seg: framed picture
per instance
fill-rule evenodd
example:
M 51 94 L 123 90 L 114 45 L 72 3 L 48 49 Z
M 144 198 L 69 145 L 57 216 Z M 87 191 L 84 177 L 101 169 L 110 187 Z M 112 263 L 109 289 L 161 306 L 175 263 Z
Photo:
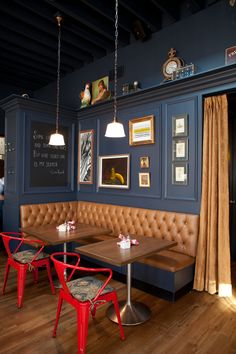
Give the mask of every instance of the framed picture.
M 225 65 L 229 65 L 235 63 L 236 61 L 236 46 L 231 47 L 227 48 L 225 50 Z
M 114 188 L 127 189 L 129 188 L 130 170 L 130 154 L 124 154 L 122 155 L 117 155 L 99 156 L 99 187 Z
M 141 118 L 136 118 L 129 121 L 129 145 L 137 145 L 150 144 L 154 143 L 154 117 L 155 116 L 151 115 L 150 116 L 146 116 Z
M 188 183 L 188 167 L 187 163 L 173 163 L 172 166 L 172 183 L 178 185 L 187 185 Z
M 187 114 L 183 114 L 181 115 L 173 116 L 172 119 L 172 135 L 173 137 L 186 136 L 188 135 L 188 116 Z
M 149 168 L 150 164 L 150 161 L 148 156 L 144 156 L 146 157 L 140 157 L 140 168 Z
M 109 98 L 110 98 L 109 83 L 109 79 L 108 75 L 97 80 L 92 82 L 92 99 L 91 103 L 92 105 L 103 101 Z
M 179 139 L 174 139 L 172 142 L 172 160 L 175 161 L 188 160 L 188 139 L 186 138 L 183 138 Z
M 84 131 L 80 131 L 79 136 L 79 148 L 78 155 L 79 159 L 78 164 L 79 169 L 78 174 L 78 182 L 82 184 L 82 183 L 87 184 L 92 184 L 93 182 L 93 148 L 94 134 L 94 130 L 86 130 Z
M 150 187 L 150 173 L 148 172 L 146 173 L 139 173 L 139 187 Z

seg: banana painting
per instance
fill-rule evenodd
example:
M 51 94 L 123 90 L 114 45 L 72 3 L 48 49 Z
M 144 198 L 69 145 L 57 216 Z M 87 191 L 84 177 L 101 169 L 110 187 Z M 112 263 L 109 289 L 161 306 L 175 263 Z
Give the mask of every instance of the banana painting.
M 118 173 L 115 173 L 115 177 L 122 183 L 120 184 L 124 184 L 125 183 L 124 179 L 122 175 Z
M 120 173 L 116 173 L 115 170 L 115 168 L 111 168 L 111 171 L 110 180 L 113 181 L 116 179 L 120 181 L 121 184 L 124 184 L 125 182 L 124 178 Z

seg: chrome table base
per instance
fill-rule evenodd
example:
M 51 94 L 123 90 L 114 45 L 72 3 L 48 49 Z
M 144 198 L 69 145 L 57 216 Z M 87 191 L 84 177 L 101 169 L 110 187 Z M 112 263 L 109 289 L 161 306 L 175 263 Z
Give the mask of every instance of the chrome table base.
M 120 313 L 122 325 L 126 325 L 128 326 L 141 324 L 149 319 L 151 315 L 151 311 L 150 310 L 147 306 L 142 303 L 138 302 L 134 302 L 128 303 L 125 301 L 123 301 L 119 303 Z M 113 304 L 108 308 L 107 313 L 107 317 L 112 321 L 117 323 L 117 317 L 115 313 Z

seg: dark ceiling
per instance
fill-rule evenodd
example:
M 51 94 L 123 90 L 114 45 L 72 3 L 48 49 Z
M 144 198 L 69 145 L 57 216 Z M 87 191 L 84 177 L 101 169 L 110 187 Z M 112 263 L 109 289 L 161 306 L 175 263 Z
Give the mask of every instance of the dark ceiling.
M 0 83 L 23 89 L 33 91 L 42 87 L 56 80 L 57 60 L 57 42 L 58 30 L 54 15 L 59 11 L 64 19 L 62 27 L 61 75 L 64 75 L 110 53 L 114 50 L 114 24 L 115 4 L 114 0 L 79 0 L 75 1 L 49 0 L 1 0 L 0 7 Z M 151 35 L 164 27 L 182 19 L 182 18 L 202 10 L 220 0 L 119 0 L 119 46 L 126 46 L 133 40 L 147 40 Z M 185 11 L 183 16 L 183 7 Z

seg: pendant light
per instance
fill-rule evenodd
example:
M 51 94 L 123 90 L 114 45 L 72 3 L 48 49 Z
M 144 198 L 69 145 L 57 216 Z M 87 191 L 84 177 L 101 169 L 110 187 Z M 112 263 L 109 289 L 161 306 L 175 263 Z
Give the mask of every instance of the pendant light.
M 57 78 L 56 97 L 56 132 L 50 136 L 49 143 L 49 145 L 60 146 L 64 146 L 65 144 L 64 140 L 64 136 L 58 132 L 59 122 L 59 108 L 60 88 L 60 64 L 61 44 L 61 25 L 62 17 L 59 13 L 56 17 L 58 28 L 58 51 L 57 60 L 58 58 L 57 67 Z
M 114 64 L 114 113 L 113 122 L 108 124 L 106 130 L 105 136 L 107 137 L 116 138 L 125 137 L 125 135 L 124 128 L 122 123 L 117 122 L 117 76 L 118 56 L 118 0 L 116 0 L 115 5 L 115 43 Z

